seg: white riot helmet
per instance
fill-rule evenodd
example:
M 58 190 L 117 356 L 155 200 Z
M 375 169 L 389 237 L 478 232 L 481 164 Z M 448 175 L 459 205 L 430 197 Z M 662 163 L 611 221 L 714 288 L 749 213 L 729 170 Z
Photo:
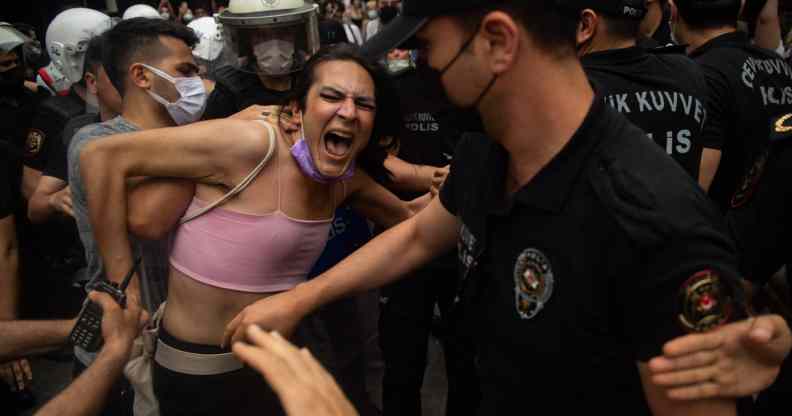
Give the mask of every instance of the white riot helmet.
M 316 52 L 320 46 L 318 27 L 318 5 L 302 0 L 230 0 L 228 8 L 216 17 L 222 25 L 224 39 L 229 58 L 229 63 L 244 71 L 273 76 L 287 75 L 301 70 L 308 58 Z
M 29 39 L 12 25 L 5 22 L 0 22 L 0 52 L 5 53 L 10 53 L 15 49 L 25 44 Z
M 89 42 L 92 37 L 103 32 L 112 26 L 112 21 L 110 17 L 96 10 L 85 8 L 72 8 L 59 13 L 48 27 L 45 40 L 48 53 L 55 68 L 66 76 L 71 83 L 79 82 L 82 78 L 84 57 Z
M 158 11 L 154 8 L 148 5 L 144 4 L 138 4 L 130 6 L 126 9 L 122 16 L 122 20 L 126 20 L 139 17 L 148 18 L 153 18 L 162 19 L 162 17 Z
M 195 32 L 199 39 L 198 44 L 193 48 L 192 52 L 198 65 L 201 70 L 201 75 L 213 79 L 215 70 L 228 62 L 221 55 L 224 48 L 224 43 L 221 29 L 215 19 L 207 16 L 199 18 L 186 25 Z

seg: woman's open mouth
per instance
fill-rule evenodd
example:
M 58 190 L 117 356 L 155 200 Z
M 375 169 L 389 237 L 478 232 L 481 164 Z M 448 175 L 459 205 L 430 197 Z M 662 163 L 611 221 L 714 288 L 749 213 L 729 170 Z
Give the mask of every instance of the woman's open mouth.
M 339 159 L 346 157 L 352 148 L 353 139 L 353 135 L 350 133 L 338 131 L 332 131 L 325 134 L 324 138 L 325 150 L 329 155 Z

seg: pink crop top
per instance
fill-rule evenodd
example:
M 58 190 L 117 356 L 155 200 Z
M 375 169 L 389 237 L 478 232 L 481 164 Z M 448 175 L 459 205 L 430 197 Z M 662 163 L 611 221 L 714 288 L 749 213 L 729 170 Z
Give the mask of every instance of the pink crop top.
M 328 238 L 332 218 L 325 220 L 300 220 L 289 217 L 280 210 L 280 172 L 278 172 L 278 210 L 272 213 L 259 215 L 243 213 L 217 207 L 190 221 L 179 226 L 174 237 L 170 260 L 172 266 L 182 273 L 200 282 L 217 287 L 246 292 L 264 293 L 288 290 L 304 280 L 323 250 Z M 194 198 L 187 213 L 207 205 L 204 201 Z

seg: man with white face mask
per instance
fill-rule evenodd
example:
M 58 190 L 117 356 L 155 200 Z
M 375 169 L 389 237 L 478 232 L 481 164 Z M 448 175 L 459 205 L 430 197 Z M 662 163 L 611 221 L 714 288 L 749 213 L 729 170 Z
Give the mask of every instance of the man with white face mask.
M 254 0 L 231 0 L 227 9 L 217 16 L 218 23 L 222 25 L 225 50 L 221 57 L 225 65 L 217 70 L 215 76 L 217 84 L 209 99 L 204 117 L 206 119 L 224 118 L 255 105 L 272 105 L 281 103 L 293 86 L 293 77 L 302 69 L 304 62 L 319 48 L 319 36 L 317 18 L 318 5 L 302 0 L 284 0 L 277 2 Z
M 88 143 L 114 134 L 189 123 L 200 118 L 206 97 L 191 50 L 198 40 L 191 30 L 174 22 L 158 19 L 135 18 L 123 21 L 105 34 L 103 66 L 109 79 L 122 97 L 121 115 L 110 120 L 85 127 L 77 132 L 70 143 L 68 154 L 69 181 L 72 192 L 73 211 L 85 250 L 89 277 L 93 280 L 87 287 L 92 288 L 94 282 L 106 278 L 88 217 L 87 199 L 82 176 L 90 176 L 91 172 L 81 172 L 80 150 Z M 131 232 L 138 238 L 132 239 L 133 251 L 142 254 L 144 260 L 139 282 L 133 281 L 126 294 L 140 297 L 142 305 L 149 311 L 155 310 L 165 297 L 167 270 L 167 246 L 163 237 L 174 224 L 186 206 L 173 206 L 173 200 L 186 200 L 193 192 L 192 184 L 176 180 L 158 181 L 141 180 L 129 186 L 134 186 L 129 215 Z M 82 369 L 94 359 L 93 355 L 76 348 L 77 370 Z M 129 403 L 119 399 L 107 401 L 123 408 L 107 409 L 109 414 L 127 414 Z M 156 217 L 161 224 L 142 223 L 138 218 Z M 156 210 L 157 216 L 140 214 Z

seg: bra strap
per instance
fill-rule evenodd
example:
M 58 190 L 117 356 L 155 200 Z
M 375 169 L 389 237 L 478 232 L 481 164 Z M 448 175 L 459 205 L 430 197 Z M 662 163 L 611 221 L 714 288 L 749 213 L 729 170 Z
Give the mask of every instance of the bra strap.
M 240 193 L 252 183 L 273 155 L 277 144 L 276 137 L 276 133 L 273 127 L 268 123 L 261 121 L 267 129 L 269 134 L 269 139 L 270 145 L 267 153 L 255 168 L 237 185 L 222 197 L 210 204 L 200 209 L 186 215 L 180 220 L 180 224 L 186 223 L 208 212 L 218 206 L 223 204 Z

